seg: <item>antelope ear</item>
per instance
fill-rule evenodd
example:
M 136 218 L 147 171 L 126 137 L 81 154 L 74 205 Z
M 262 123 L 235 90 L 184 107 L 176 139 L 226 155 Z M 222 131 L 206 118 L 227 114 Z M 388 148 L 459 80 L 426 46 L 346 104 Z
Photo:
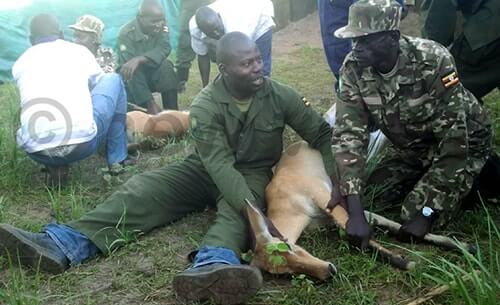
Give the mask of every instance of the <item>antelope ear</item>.
M 263 245 L 272 242 L 273 238 L 269 230 L 265 215 L 262 212 L 262 211 L 249 201 L 247 199 L 245 207 L 247 215 L 250 225 L 252 231 L 255 238 L 255 245 Z

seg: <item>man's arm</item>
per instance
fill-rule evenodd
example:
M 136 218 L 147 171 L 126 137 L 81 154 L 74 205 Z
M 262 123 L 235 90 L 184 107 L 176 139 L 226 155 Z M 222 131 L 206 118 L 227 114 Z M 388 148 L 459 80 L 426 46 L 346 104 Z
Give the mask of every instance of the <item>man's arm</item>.
M 199 55 L 197 56 L 198 60 L 198 64 L 200 75 L 202 82 L 202 86 L 205 87 L 208 85 L 209 81 L 210 71 L 211 65 L 210 58 L 208 54 L 204 55 Z
M 466 169 L 468 150 L 467 116 L 466 109 L 470 95 L 459 81 L 451 54 L 445 48 L 439 47 L 443 49 L 441 55 L 444 54 L 438 61 L 438 67 L 435 72 L 427 77 L 428 90 L 436 100 L 435 108 L 431 123 L 433 134 L 438 143 L 438 149 L 433 156 L 433 160 L 431 166 L 418 183 L 424 187 L 429 202 L 422 202 L 423 206 L 435 207 L 435 198 L 439 198 L 438 194 L 439 190 L 448 189 L 458 189 L 461 182 L 459 177 Z
M 365 160 L 368 144 L 369 131 L 368 130 L 368 122 L 369 114 L 366 109 L 356 81 L 355 67 L 351 66 L 342 68 L 340 81 L 336 115 L 336 122 L 333 133 L 332 140 L 332 145 L 335 161 L 333 174 L 335 179 L 339 182 L 340 191 L 343 196 L 352 195 L 359 195 L 362 191 L 362 179 L 365 169 Z
M 195 20 L 194 15 L 189 22 L 189 26 L 191 41 L 191 47 L 195 54 L 197 55 L 198 65 L 203 87 L 207 86 L 209 81 L 210 69 L 210 59 L 208 49 L 208 45 L 204 42 L 203 37 L 204 35 L 198 27 Z
M 285 123 L 291 127 L 306 141 L 314 148 L 319 150 L 322 156 L 324 165 L 328 175 L 332 175 L 334 159 L 331 150 L 331 129 L 327 122 L 315 111 L 312 108 L 310 103 L 307 99 L 302 97 L 294 90 L 284 85 L 279 85 L 284 87 L 283 88 L 281 96 L 285 111 Z
M 242 174 L 234 168 L 235 159 L 231 148 L 228 143 L 223 124 L 220 117 L 213 113 L 211 109 L 198 105 L 208 101 L 201 100 L 197 105 L 193 105 L 190 112 L 191 133 L 194 140 L 197 152 L 205 168 L 225 199 L 235 210 L 239 211 L 243 208 L 245 198 L 255 203 L 255 199 Z
M 168 57 L 171 51 L 171 46 L 169 40 L 169 34 L 167 29 L 165 28 L 161 33 L 157 34 L 156 40 L 157 42 L 155 47 L 141 55 L 145 56 L 149 60 L 146 64 L 149 66 L 154 68 L 160 66 L 163 61 Z
M 454 40 L 455 29 L 457 17 L 457 8 L 456 1 L 452 0 L 424 0 L 421 5 L 421 10 L 420 12 L 422 28 L 422 37 L 433 40 L 438 42 L 445 46 L 449 46 Z
M 346 234 L 351 243 L 363 249 L 367 247 L 371 232 L 370 227 L 365 218 L 361 197 L 365 164 L 369 133 L 368 128 L 368 120 L 369 114 L 366 109 L 356 81 L 355 67 L 351 64 L 350 66 L 344 65 L 341 71 L 339 86 L 339 99 L 337 103 L 336 122 L 333 133 L 332 146 L 335 160 L 332 178 L 334 184 L 334 190 L 332 194 L 332 200 L 340 198 L 344 204 L 349 215 L 349 219 L 346 225 Z

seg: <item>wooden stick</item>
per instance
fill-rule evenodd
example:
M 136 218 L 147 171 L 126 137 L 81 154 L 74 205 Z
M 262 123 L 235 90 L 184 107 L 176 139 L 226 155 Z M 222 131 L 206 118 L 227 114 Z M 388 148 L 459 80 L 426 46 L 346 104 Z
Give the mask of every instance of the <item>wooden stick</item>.
M 422 297 L 418 297 L 406 304 L 407 305 L 417 305 L 422 304 L 437 296 L 438 296 L 449 290 L 451 286 L 455 286 L 457 282 L 453 281 L 449 284 L 443 285 L 435 287 L 432 289 Z M 471 279 L 473 275 L 477 275 L 480 274 L 480 271 L 476 270 L 471 274 L 467 274 L 461 277 L 462 281 L 467 281 Z
M 132 103 L 128 102 L 128 106 L 134 110 L 139 111 L 141 111 L 147 113 L 147 109 L 145 108 Z
M 475 253 L 476 249 L 474 246 L 467 243 L 457 241 L 449 237 L 441 235 L 433 234 L 429 233 L 424 236 L 424 241 L 431 244 L 450 250 L 460 250 L 460 248 L 464 248 L 470 253 Z M 398 223 L 382 216 L 365 210 L 365 216 L 372 225 L 381 227 L 386 229 L 393 234 L 397 234 L 401 226 L 402 225 Z
M 374 240 L 372 238 L 369 242 L 369 246 L 374 250 L 378 251 L 378 252 L 383 260 L 400 269 L 405 270 L 410 270 L 414 268 L 416 264 L 412 261 L 408 261 L 400 255 L 394 253 L 388 249 L 384 247 Z M 332 210 L 326 210 L 327 214 L 332 217 L 336 224 L 343 229 L 345 229 L 347 221 L 349 217 L 346 210 L 340 205 L 336 205 Z

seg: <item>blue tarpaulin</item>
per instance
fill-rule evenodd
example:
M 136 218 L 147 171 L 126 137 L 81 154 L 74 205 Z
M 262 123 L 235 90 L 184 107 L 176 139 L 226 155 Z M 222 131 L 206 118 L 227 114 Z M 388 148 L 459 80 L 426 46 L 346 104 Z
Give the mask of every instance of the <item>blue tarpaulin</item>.
M 72 36 L 72 31 L 67 27 L 74 23 L 79 16 L 86 14 L 94 15 L 102 20 L 105 25 L 103 37 L 103 46 L 114 48 L 120 27 L 136 17 L 141 0 L 25 0 L 18 0 L 10 6 L 0 2 L 0 80 L 5 81 L 11 79 L 11 68 L 16 59 L 30 46 L 29 39 L 29 23 L 32 16 L 41 13 L 49 13 L 56 16 L 64 30 L 65 38 L 69 40 Z M 159 0 L 163 5 L 169 29 L 172 47 L 175 48 L 178 31 L 177 23 L 180 7 L 180 0 Z

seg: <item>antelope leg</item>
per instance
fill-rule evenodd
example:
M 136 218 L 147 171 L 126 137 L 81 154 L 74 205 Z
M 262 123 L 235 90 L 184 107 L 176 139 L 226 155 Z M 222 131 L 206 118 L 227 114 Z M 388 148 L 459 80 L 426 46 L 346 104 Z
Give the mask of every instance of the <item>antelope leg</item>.
M 424 241 L 437 246 L 440 247 L 451 250 L 460 250 L 460 248 L 466 249 L 470 253 L 475 253 L 476 251 L 474 246 L 463 242 L 457 241 L 451 238 L 446 236 L 428 233 L 424 237 Z M 397 234 L 401 226 L 401 224 L 377 214 L 365 210 L 365 216 L 370 223 L 375 226 L 381 227 L 386 229 L 393 234 Z

